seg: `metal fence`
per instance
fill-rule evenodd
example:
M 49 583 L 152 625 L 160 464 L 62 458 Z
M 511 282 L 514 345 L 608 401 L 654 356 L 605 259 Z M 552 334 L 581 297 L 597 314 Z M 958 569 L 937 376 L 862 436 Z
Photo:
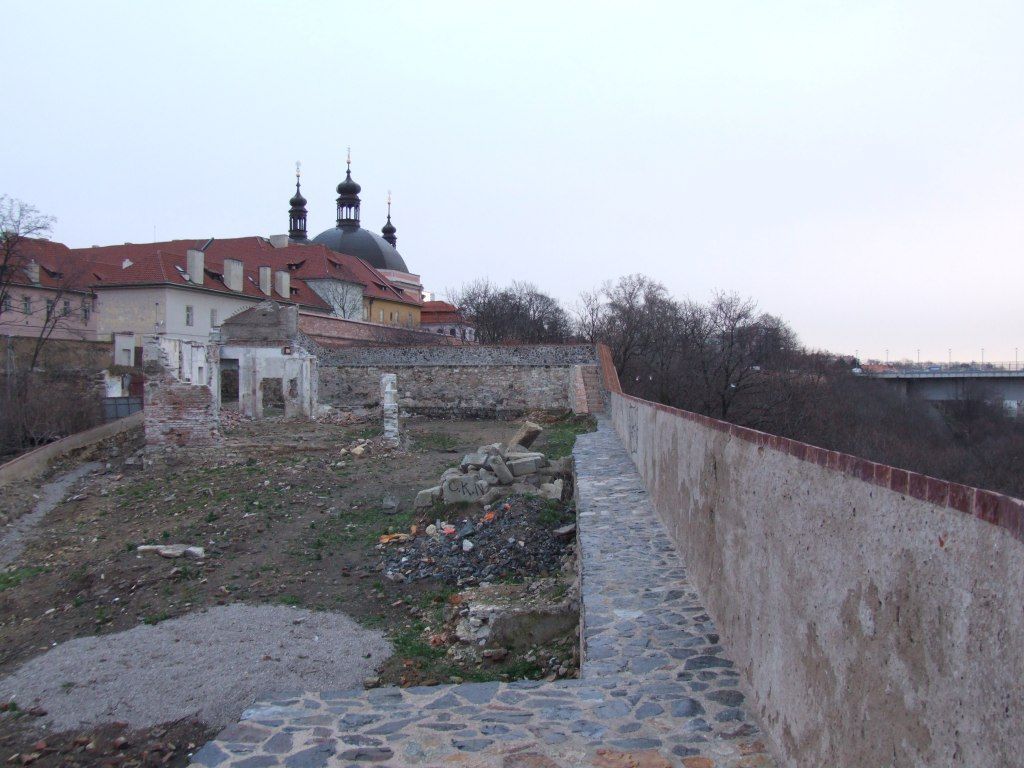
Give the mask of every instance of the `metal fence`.
M 103 398 L 103 406 L 104 420 L 108 422 L 123 418 L 143 410 L 143 398 L 135 396 L 127 396 L 123 397 L 109 397 Z

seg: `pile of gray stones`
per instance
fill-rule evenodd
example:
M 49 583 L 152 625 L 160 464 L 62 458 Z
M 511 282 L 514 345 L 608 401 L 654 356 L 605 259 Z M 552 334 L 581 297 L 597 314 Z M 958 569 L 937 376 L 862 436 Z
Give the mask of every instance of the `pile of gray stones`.
M 549 461 L 544 454 L 529 449 L 543 430 L 538 424 L 527 421 L 518 430 L 508 443 L 496 443 L 480 446 L 476 452 L 464 456 L 459 466 L 448 469 L 443 474 L 438 485 L 420 491 L 414 503 L 415 509 L 427 509 L 439 501 L 445 504 L 478 503 L 488 507 L 508 495 L 523 495 L 540 496 L 546 499 L 561 500 L 567 491 L 563 478 L 571 475 L 571 458 Z

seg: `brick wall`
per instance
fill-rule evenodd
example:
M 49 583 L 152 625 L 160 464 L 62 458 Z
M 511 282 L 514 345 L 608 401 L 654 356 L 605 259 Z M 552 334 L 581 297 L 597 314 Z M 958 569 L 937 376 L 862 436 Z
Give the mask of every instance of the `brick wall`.
M 384 373 L 397 373 L 399 404 L 403 410 L 433 416 L 511 418 L 535 411 L 557 412 L 571 409 L 570 391 L 573 365 L 596 362 L 595 348 L 585 345 L 506 346 L 446 348 L 437 347 L 350 349 L 331 351 L 320 357 L 319 402 L 337 406 L 377 405 L 380 397 L 380 376 Z
M 192 384 L 179 381 L 161 365 L 150 362 L 145 367 L 146 381 L 144 391 L 144 427 L 147 446 L 189 447 L 211 445 L 219 441 L 219 407 L 209 386 Z

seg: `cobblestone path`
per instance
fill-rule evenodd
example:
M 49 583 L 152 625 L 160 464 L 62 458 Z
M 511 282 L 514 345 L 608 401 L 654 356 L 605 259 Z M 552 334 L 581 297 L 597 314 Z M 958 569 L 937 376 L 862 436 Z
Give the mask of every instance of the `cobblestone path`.
M 765 768 L 776 765 L 756 724 L 746 710 L 738 678 L 672 544 L 655 514 L 641 480 L 607 420 L 601 419 L 597 433 L 579 436 L 575 447 L 582 580 L 584 648 L 581 679 L 552 682 L 488 683 L 278 695 L 258 703 L 194 756 L 194 766 L 238 768 L 340 766 L 457 766 L 488 768 L 670 768 Z

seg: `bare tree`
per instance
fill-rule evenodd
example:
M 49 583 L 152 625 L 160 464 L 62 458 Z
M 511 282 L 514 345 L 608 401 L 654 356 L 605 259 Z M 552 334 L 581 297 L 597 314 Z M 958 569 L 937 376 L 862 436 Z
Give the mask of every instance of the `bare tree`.
M 465 318 L 475 326 L 477 340 L 483 342 L 517 342 L 530 343 L 563 342 L 570 338 L 572 330 L 568 315 L 556 299 L 542 292 L 533 284 L 525 282 L 513 282 L 509 287 L 499 288 L 486 279 L 480 279 L 451 292 L 449 298 L 458 307 Z
M 32 239 L 44 238 L 49 235 L 55 222 L 53 217 L 41 214 L 35 207 L 7 195 L 0 195 L 0 315 L 6 311 L 12 311 L 8 307 L 12 305 L 10 289 L 13 284 L 21 280 L 31 261 L 26 242 Z

